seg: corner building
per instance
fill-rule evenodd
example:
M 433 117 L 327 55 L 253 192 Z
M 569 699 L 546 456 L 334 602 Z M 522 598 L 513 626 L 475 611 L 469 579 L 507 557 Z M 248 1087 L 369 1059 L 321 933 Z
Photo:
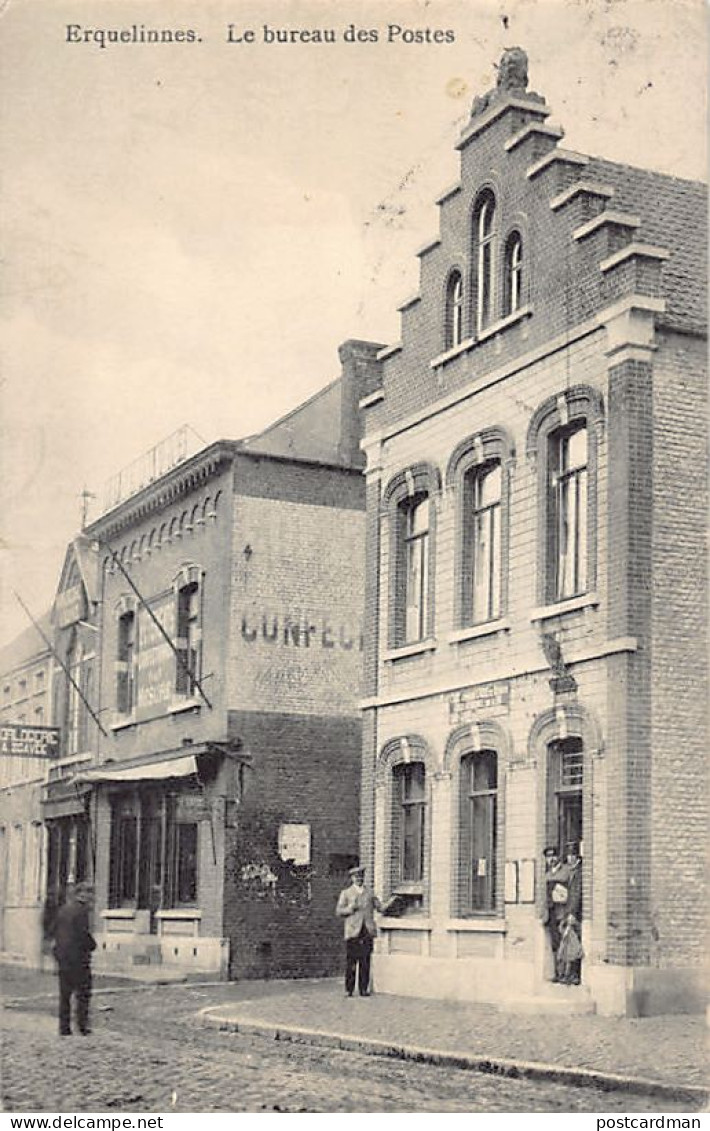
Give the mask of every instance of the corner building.
M 361 401 L 365 422 L 367 533 L 362 851 L 382 895 L 398 896 L 382 926 L 374 963 L 377 990 L 489 1002 L 521 1009 L 620 1014 L 692 1010 L 702 1002 L 707 806 L 707 582 L 704 530 L 707 502 L 705 259 L 705 186 L 569 151 L 542 97 L 527 90 L 527 59 L 516 48 L 503 56 L 498 87 L 477 100 L 459 142 L 461 179 L 439 197 L 440 233 L 420 250 L 420 290 L 401 307 L 401 340 L 379 352 L 380 385 Z M 542 920 L 545 902 L 543 847 L 580 841 L 583 864 L 582 985 L 570 987 L 551 984 L 551 951 Z

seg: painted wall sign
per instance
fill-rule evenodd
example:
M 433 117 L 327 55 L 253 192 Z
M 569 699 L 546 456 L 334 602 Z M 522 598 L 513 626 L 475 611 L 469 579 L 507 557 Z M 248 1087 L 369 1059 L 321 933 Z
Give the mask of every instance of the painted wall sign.
M 35 757 L 53 759 L 59 757 L 60 747 L 60 729 L 50 727 L 33 727 L 11 724 L 0 725 L 0 754 L 8 756 Z
M 244 613 L 241 618 L 241 636 L 248 643 L 260 642 L 279 647 L 321 649 L 325 650 L 338 649 L 348 651 L 363 651 L 362 634 L 359 629 L 323 616 L 311 616 L 300 613 L 274 613 L 268 610 L 255 613 Z
M 140 607 L 138 611 L 137 702 L 137 715 L 168 705 L 175 696 L 176 682 L 176 656 L 145 608 Z M 150 601 L 150 608 L 163 626 L 170 639 L 174 640 L 176 627 L 176 604 L 174 592 Z
M 58 628 L 65 628 L 85 618 L 87 611 L 85 593 L 83 585 L 79 584 L 57 594 L 54 605 L 54 622 Z
M 310 864 L 310 824 L 301 824 L 285 823 L 280 825 L 278 833 L 278 850 L 280 858 L 285 861 L 290 861 L 298 867 Z

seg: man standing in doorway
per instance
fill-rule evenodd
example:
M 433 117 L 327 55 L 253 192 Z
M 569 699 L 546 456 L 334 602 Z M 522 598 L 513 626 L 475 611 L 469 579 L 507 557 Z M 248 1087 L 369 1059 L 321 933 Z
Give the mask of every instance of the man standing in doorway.
M 62 1036 L 71 1035 L 71 997 L 76 996 L 76 1018 L 80 1033 L 87 1036 L 90 1032 L 89 1021 L 89 1006 L 91 994 L 91 954 L 96 947 L 96 943 L 89 929 L 89 912 L 93 896 L 91 886 L 85 883 L 79 883 L 67 889 L 67 900 L 58 911 L 54 927 L 54 943 L 53 952 L 59 966 L 59 1032 Z
M 352 997 L 354 991 L 357 971 L 358 990 L 361 997 L 370 997 L 370 967 L 373 941 L 377 931 L 374 920 L 374 910 L 382 911 L 382 907 L 376 896 L 364 883 L 365 867 L 357 866 L 350 869 L 351 883 L 340 894 L 336 909 L 336 915 L 344 919 L 344 933 L 346 949 L 345 988 L 347 997 Z
M 580 931 L 583 914 L 582 901 L 582 863 L 579 843 L 571 840 L 566 846 L 565 864 L 568 871 L 568 897 L 564 909 L 565 917 L 573 916 Z M 569 979 L 569 984 L 579 984 L 581 980 L 581 958 L 576 958 L 572 964 Z

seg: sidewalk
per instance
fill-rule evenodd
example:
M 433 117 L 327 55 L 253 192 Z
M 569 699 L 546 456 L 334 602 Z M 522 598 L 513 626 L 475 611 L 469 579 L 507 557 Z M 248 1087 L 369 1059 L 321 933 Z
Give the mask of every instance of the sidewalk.
M 707 1031 L 703 1017 L 686 1015 L 631 1019 L 584 1016 L 517 1015 L 484 1006 L 378 994 L 366 999 L 344 997 L 340 981 L 329 980 L 317 983 L 292 983 L 280 994 L 257 1000 L 245 1000 L 245 983 L 240 984 L 238 1002 L 205 1007 L 200 1013 L 202 1023 L 213 1027 L 259 1033 L 279 1039 L 357 1048 L 374 1054 L 455 1064 L 501 1074 L 564 1078 L 572 1082 L 627 1089 L 641 1081 L 655 1085 L 657 1093 L 683 1092 L 700 1099 L 708 1083 Z

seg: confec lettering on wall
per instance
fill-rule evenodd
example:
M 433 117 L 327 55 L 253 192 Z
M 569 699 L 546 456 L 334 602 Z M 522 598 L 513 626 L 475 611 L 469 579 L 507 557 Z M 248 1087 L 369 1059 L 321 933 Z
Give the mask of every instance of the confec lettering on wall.
M 363 643 L 360 628 L 321 614 L 312 616 L 302 613 L 276 613 L 269 610 L 243 612 L 241 616 L 241 636 L 249 644 L 266 644 L 279 648 L 319 649 L 324 650 L 362 651 Z

